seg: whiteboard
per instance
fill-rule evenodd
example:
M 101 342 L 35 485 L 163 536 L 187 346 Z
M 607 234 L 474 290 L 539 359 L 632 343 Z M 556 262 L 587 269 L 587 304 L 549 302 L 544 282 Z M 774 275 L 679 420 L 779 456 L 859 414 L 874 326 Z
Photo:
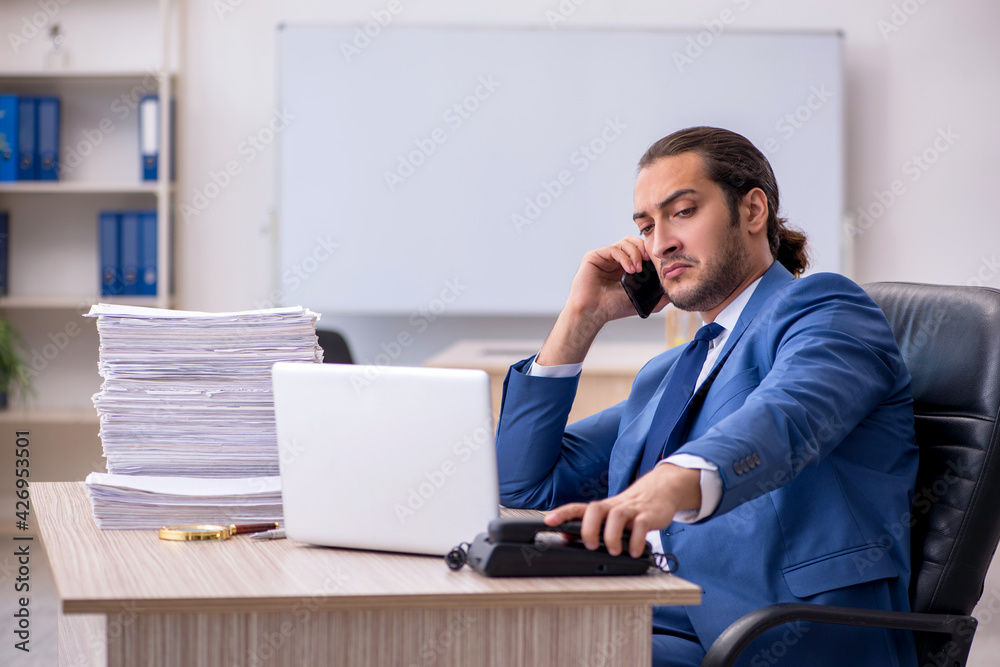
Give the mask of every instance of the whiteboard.
M 781 213 L 810 236 L 814 271 L 842 271 L 843 125 L 842 39 L 839 33 L 727 33 L 606 30 L 541 30 L 498 28 L 386 28 L 367 38 L 356 26 L 282 26 L 278 34 L 278 101 L 287 126 L 277 131 L 279 239 L 275 290 L 284 302 L 331 314 L 487 315 L 556 313 L 564 303 L 572 277 L 584 253 L 634 234 L 632 197 L 637 161 L 652 142 L 680 128 L 696 125 L 722 126 L 748 136 L 771 160 L 781 191 Z

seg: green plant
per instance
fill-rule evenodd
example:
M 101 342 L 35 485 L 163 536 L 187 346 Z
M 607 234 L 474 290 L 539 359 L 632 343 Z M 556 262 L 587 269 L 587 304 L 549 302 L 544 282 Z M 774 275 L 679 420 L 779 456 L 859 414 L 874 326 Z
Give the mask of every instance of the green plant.
M 33 393 L 29 369 L 23 354 L 18 346 L 21 341 L 18 333 L 8 321 L 0 319 L 0 391 L 10 396 L 18 396 L 23 399 Z

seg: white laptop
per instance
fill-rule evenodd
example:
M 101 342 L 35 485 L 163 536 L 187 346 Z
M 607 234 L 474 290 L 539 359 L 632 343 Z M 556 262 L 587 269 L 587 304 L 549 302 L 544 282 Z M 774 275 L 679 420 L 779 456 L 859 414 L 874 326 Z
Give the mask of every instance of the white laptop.
M 499 497 L 488 375 L 484 371 L 470 370 L 281 362 L 274 365 L 272 373 L 285 527 L 288 538 L 317 545 L 441 555 L 462 542 L 470 542 L 498 515 Z

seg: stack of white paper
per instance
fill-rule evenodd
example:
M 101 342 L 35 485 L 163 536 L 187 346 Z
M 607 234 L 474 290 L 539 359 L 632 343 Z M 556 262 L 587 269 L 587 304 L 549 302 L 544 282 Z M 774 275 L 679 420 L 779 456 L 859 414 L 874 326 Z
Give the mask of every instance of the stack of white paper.
M 99 371 L 105 382 L 92 399 L 100 417 L 100 434 L 110 474 L 92 473 L 86 483 L 98 526 L 111 529 L 157 528 L 164 525 L 249 523 L 280 520 L 282 513 L 271 377 L 271 365 L 280 361 L 316 363 L 323 360 L 316 334 L 317 313 L 298 307 L 227 313 L 208 313 L 105 304 L 97 304 L 87 316 L 96 317 L 100 341 Z
M 253 523 L 280 521 L 283 516 L 279 476 L 244 479 L 219 479 L 114 475 L 92 472 L 86 479 L 86 487 L 93 506 L 96 522 L 101 529 L 155 529 L 169 525 Z
M 104 380 L 101 391 L 92 397 L 101 422 L 100 434 L 110 474 L 201 477 L 258 477 L 278 475 L 278 458 L 271 384 L 271 366 L 278 361 L 322 362 L 315 327 L 318 315 L 300 306 L 230 313 L 207 313 L 116 305 L 100 304 L 93 306 L 88 316 L 96 317 L 100 341 L 99 371 Z

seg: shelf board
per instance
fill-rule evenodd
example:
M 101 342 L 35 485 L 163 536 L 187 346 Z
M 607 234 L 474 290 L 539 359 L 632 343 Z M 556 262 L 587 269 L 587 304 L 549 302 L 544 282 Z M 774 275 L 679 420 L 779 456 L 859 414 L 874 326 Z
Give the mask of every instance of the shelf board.
M 83 71 L 62 70 L 58 71 L 40 70 L 36 71 L 0 71 L 0 81 L 7 80 L 16 80 L 20 81 L 33 80 L 46 80 L 89 81 L 102 80 L 116 81 L 125 80 L 140 80 L 150 75 L 161 76 L 161 72 L 154 70 Z M 175 77 L 177 72 L 168 72 L 169 76 Z
M 14 407 L 0 410 L 0 424 L 26 425 L 42 423 L 51 424 L 99 424 L 99 418 L 94 408 L 35 408 Z
M 139 306 L 155 307 L 159 305 L 156 296 L 18 296 L 0 296 L 0 309 L 75 309 L 86 308 L 99 302 Z
M 0 193 L 25 194 L 53 194 L 57 193 L 94 194 L 130 194 L 141 193 L 156 194 L 159 189 L 159 182 L 124 183 L 117 182 L 85 182 L 63 181 L 18 181 L 0 183 Z M 173 190 L 173 184 L 169 184 L 169 189 Z

